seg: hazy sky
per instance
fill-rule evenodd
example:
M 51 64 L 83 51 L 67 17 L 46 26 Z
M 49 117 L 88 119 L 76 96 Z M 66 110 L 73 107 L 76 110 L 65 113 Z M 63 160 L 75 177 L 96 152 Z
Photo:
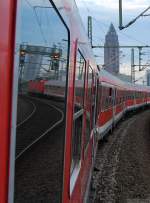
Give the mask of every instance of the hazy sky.
M 76 0 L 81 16 L 85 26 L 87 26 L 87 16 L 90 15 L 93 17 L 93 44 L 95 45 L 99 44 L 102 45 L 104 44 L 105 36 L 108 30 L 111 21 L 114 25 L 118 34 L 120 45 L 150 45 L 150 16 L 141 18 L 137 21 L 130 27 L 124 30 L 120 31 L 118 28 L 119 21 L 118 14 L 118 0 Z M 135 17 L 150 5 L 150 0 L 123 0 L 123 24 L 127 23 Z M 121 49 L 122 52 L 120 60 L 121 64 L 120 67 L 120 71 L 130 75 L 130 63 L 131 53 L 130 55 L 131 49 Z M 103 50 L 98 49 L 94 51 L 97 56 L 97 61 L 99 64 L 103 64 Z M 148 59 L 150 59 L 150 49 L 143 49 L 144 55 L 142 56 L 143 60 L 143 64 L 147 63 Z M 136 78 L 140 77 L 145 74 L 144 71 L 136 74 Z M 135 58 L 138 59 L 138 52 L 139 51 L 135 50 Z M 139 60 L 136 60 L 137 65 Z M 150 13 L 150 11 L 146 13 Z

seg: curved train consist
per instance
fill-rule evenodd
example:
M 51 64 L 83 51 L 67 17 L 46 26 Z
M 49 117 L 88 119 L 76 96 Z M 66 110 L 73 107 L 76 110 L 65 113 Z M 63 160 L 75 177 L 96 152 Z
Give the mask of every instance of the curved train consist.
M 67 203 L 71 202 L 78 203 L 87 201 L 91 177 L 92 169 L 98 141 L 104 137 L 127 112 L 149 104 L 150 102 L 150 88 L 144 86 L 136 85 L 124 82 L 102 69 L 98 70 L 75 3 L 74 0 L 23 0 L 20 2 L 16 0 L 2 0 L 0 8 L 1 18 L 6 20 L 0 20 L 0 118 L 0 182 L 0 202 L 22 202 Z

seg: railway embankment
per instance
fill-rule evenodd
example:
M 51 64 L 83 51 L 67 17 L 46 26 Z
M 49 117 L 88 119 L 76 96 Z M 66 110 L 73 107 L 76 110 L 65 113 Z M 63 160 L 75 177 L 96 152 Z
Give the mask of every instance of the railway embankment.
M 99 203 L 103 202 L 110 203 L 121 203 L 128 202 L 126 203 L 141 202 L 150 202 L 150 109 L 147 109 L 136 114 L 128 118 L 124 121 L 119 123 L 111 135 L 109 135 L 107 142 L 100 142 L 96 157 L 94 169 L 92 179 L 90 197 L 90 202 Z

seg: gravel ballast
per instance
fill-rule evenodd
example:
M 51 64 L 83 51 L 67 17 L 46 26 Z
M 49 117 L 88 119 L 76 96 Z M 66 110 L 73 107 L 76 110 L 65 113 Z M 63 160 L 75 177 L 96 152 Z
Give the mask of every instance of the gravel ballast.
M 150 110 L 140 111 L 139 113 L 128 118 L 124 121 L 119 123 L 112 134 L 108 138 L 108 142 L 100 142 L 96 157 L 95 164 L 93 172 L 91 187 L 90 198 L 89 203 L 99 203 L 103 202 L 110 203 L 119 203 L 150 202 Z

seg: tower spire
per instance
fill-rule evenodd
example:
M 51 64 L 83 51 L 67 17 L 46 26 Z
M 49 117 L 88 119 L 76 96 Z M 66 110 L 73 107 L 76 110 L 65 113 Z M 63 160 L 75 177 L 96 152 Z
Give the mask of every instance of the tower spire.
M 109 29 L 105 37 L 105 41 L 104 56 L 104 67 L 107 71 L 112 73 L 113 74 L 118 74 L 119 72 L 119 45 L 118 36 L 114 26 L 112 22 L 109 27 Z
M 117 33 L 116 32 L 115 28 L 113 24 L 113 23 L 111 23 L 109 29 L 108 33 L 113 32 Z

